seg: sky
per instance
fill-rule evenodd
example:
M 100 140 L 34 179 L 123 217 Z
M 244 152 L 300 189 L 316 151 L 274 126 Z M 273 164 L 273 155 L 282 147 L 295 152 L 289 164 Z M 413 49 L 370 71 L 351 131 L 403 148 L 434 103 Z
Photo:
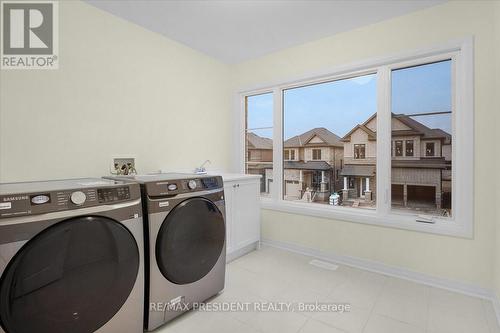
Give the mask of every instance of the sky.
M 341 137 L 345 135 L 358 124 L 362 123 L 377 111 L 376 76 L 372 74 L 358 77 L 291 89 L 284 91 L 284 135 L 285 139 L 301 134 L 315 127 L 324 127 Z M 392 112 L 400 114 L 412 114 L 447 111 L 451 111 L 451 60 L 415 67 L 396 70 L 392 71 Z M 272 127 L 273 102 L 272 93 L 248 97 L 248 129 L 267 127 Z M 446 115 L 418 116 L 413 118 L 432 128 L 440 128 L 451 134 L 451 113 Z M 272 129 L 261 129 L 251 131 L 264 137 L 272 138 Z

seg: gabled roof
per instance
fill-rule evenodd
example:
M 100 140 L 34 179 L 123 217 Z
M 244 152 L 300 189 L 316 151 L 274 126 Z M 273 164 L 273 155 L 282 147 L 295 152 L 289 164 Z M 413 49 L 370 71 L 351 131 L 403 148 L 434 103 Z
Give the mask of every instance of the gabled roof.
M 343 143 L 341 142 L 341 138 L 327 129 L 322 127 L 312 129 L 304 133 L 290 138 L 284 142 L 284 147 L 303 147 L 308 144 L 310 140 L 316 136 L 322 140 L 325 144 L 315 143 L 309 145 L 322 146 L 332 146 L 339 147 L 343 148 Z
M 355 127 L 341 139 L 345 142 L 350 141 L 350 137 L 356 130 L 360 129 L 364 131 L 368 136 L 368 139 L 374 141 L 372 140 L 376 140 L 376 133 L 371 130 L 367 127 L 365 125 L 366 123 L 365 121 L 365 124 L 359 125 L 358 125 Z
M 392 117 L 397 119 L 410 128 L 405 130 L 392 130 L 392 136 L 418 135 L 422 137 L 422 139 L 440 139 L 444 140 L 444 144 L 450 144 L 452 138 L 450 134 L 441 129 L 432 129 L 410 117 L 410 116 L 399 114 L 394 114 L 393 112 Z M 358 128 L 364 131 L 368 134 L 369 140 L 376 140 L 376 133 L 371 130 L 366 126 L 370 121 L 376 117 L 376 113 L 371 116 L 362 124 L 356 126 L 348 133 L 342 138 L 342 141 L 350 141 L 350 137 Z
M 392 116 L 400 121 L 407 126 L 414 130 L 425 139 L 444 139 L 448 145 L 451 141 L 451 135 L 443 130 L 441 129 L 432 129 L 412 118 L 406 115 L 398 114 L 393 114 Z M 392 131 L 395 132 L 400 132 L 398 131 Z
M 248 132 L 250 133 L 247 133 L 247 144 L 249 148 L 256 149 L 269 149 L 269 150 L 273 149 L 273 146 L 272 139 L 262 137 L 252 132 Z

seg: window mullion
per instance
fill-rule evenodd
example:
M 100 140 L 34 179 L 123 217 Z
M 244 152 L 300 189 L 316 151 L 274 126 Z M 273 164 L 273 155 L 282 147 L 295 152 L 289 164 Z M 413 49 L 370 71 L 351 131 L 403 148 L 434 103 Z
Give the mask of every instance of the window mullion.
M 380 68 L 377 72 L 377 162 L 376 166 L 377 190 L 377 198 L 376 203 L 377 209 L 377 213 L 381 215 L 387 215 L 390 211 L 391 185 L 391 84 L 390 69 L 386 66 Z
M 239 95 L 237 101 L 240 111 L 237 118 L 238 122 L 237 127 L 238 139 L 236 143 L 239 155 L 237 170 L 242 173 L 246 173 L 247 171 L 246 167 L 247 157 L 247 145 L 246 141 L 247 129 L 246 131 L 247 123 L 247 97 L 244 95 Z
M 273 158 L 273 173 L 272 196 L 273 200 L 277 201 L 282 199 L 283 185 L 283 125 L 282 91 L 280 88 L 274 88 L 273 91 Z

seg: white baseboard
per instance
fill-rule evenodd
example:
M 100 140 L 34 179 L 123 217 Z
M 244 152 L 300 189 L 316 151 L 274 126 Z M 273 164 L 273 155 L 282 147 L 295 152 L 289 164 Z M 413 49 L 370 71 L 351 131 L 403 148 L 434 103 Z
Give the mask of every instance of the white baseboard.
M 257 249 L 260 245 L 261 244 L 257 241 L 252 243 L 251 243 L 237 250 L 232 251 L 226 254 L 226 263 L 228 263 L 244 255 Z
M 500 301 L 494 292 L 490 290 L 470 284 L 439 277 L 429 275 L 371 260 L 355 257 L 340 255 L 311 248 L 291 243 L 267 239 L 263 239 L 262 244 L 317 258 L 323 260 L 345 265 L 385 275 L 403 279 L 422 284 L 434 287 L 448 290 L 491 301 L 495 310 L 498 322 L 500 326 Z

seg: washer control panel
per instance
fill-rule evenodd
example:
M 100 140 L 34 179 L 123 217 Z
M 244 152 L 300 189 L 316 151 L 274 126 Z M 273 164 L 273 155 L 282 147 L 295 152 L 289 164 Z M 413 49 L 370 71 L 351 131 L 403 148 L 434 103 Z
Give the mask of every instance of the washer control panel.
M 138 184 L 117 184 L 117 186 L 112 186 L 97 188 L 92 187 L 76 189 L 58 190 L 46 192 L 28 193 L 24 194 L 0 195 L 0 218 L 47 213 L 58 211 L 69 210 L 81 208 L 108 204 L 140 198 L 140 190 Z
M 173 196 L 184 193 L 189 193 L 223 188 L 223 184 L 222 177 L 218 176 L 201 176 L 197 178 L 177 179 L 157 181 L 153 182 L 145 183 L 145 185 L 148 196 L 152 197 Z

